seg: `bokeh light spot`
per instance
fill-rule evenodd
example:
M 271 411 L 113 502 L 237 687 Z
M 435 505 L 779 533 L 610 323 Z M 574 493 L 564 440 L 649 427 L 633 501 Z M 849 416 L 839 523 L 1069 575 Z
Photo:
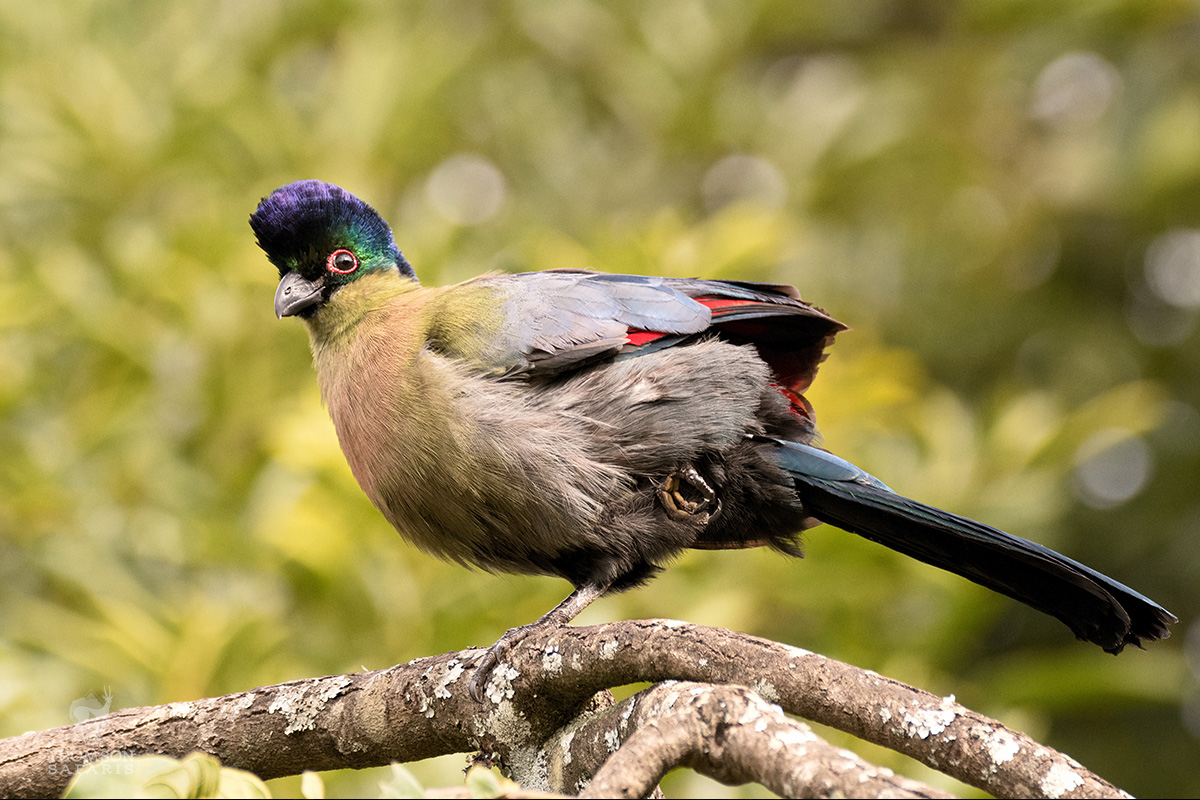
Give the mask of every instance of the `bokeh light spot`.
M 1136 496 L 1147 483 L 1153 469 L 1153 457 L 1149 447 L 1143 439 L 1123 429 L 1109 428 L 1098 431 L 1086 439 L 1076 451 L 1075 482 L 1076 495 L 1084 503 L 1094 508 L 1103 509 L 1117 506 Z
M 426 187 L 428 199 L 434 209 L 449 221 L 461 225 L 477 225 L 494 217 L 503 204 L 506 194 L 506 183 L 499 169 L 484 157 L 474 154 L 457 154 L 447 159 L 437 166 L 429 177 Z

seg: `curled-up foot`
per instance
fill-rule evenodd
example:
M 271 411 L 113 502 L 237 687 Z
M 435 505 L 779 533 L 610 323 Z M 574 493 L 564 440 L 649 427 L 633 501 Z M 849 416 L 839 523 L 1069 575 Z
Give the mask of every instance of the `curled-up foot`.
M 533 623 L 510 629 L 497 640 L 484 654 L 477 664 L 469 685 L 470 696 L 477 702 L 482 702 L 486 694 L 485 688 L 491 680 L 492 674 L 508 650 L 535 631 L 547 628 L 558 628 L 567 624 L 592 602 L 607 591 L 608 584 L 588 583 L 575 589 L 565 600 Z M 492 697 L 493 702 L 499 702 L 500 697 Z
M 701 524 L 705 524 L 720 511 L 720 500 L 715 491 L 692 464 L 684 464 L 669 476 L 657 492 L 661 504 L 669 517 L 676 520 L 698 519 Z

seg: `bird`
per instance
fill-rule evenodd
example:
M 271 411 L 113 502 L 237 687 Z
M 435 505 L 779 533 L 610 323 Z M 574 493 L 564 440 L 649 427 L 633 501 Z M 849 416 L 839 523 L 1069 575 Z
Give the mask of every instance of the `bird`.
M 685 550 L 766 547 L 800 557 L 800 533 L 824 522 L 985 586 L 1060 620 L 1078 637 L 1111 653 L 1167 637 L 1176 616 L 1120 582 L 1037 543 L 900 495 L 868 472 L 823 448 L 807 392 L 836 335 L 849 329 L 785 284 L 630 275 L 575 269 L 486 274 L 448 287 L 424 286 L 397 246 L 391 226 L 372 207 L 339 185 L 304 179 L 277 188 L 261 200 L 249 219 L 253 234 L 280 277 L 273 303 L 276 316 L 301 318 L 308 331 L 318 385 L 349 467 L 368 499 L 402 536 L 428 553 L 484 571 L 558 576 L 574 587 L 565 600 L 534 622 L 507 630 L 477 662 L 469 693 L 481 701 L 488 677 L 507 652 L 534 631 L 566 625 L 599 596 L 643 585 Z

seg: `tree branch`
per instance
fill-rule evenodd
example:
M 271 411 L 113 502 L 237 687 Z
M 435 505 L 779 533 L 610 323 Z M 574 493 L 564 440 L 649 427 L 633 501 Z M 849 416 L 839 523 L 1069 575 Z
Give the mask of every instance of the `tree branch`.
M 781 709 L 745 687 L 669 681 L 649 688 L 571 731 L 569 745 L 581 739 L 604 744 L 612 753 L 588 784 L 586 775 L 579 775 L 574 784 L 584 798 L 643 797 L 671 769 L 684 765 L 726 784 L 757 782 L 783 797 L 847 797 L 944 798 L 952 796 L 870 764 L 847 750 L 836 748 L 819 737 L 808 725 L 785 716 Z
M 198 749 L 267 779 L 312 770 L 370 767 L 452 753 L 481 751 L 496 757 L 511 777 L 529 788 L 571 792 L 593 774 L 607 791 L 645 791 L 670 765 L 685 764 L 724 780 L 754 780 L 784 794 L 815 792 L 834 777 L 806 778 L 801 749 L 829 768 L 836 754 L 852 780 L 868 776 L 846 794 L 907 791 L 929 796 L 930 790 L 845 758 L 768 704 L 893 749 L 999 797 L 1128 797 L 1067 757 L 954 702 L 807 651 L 729 631 L 659 620 L 624 622 L 531 635 L 495 668 L 485 689 L 488 700 L 475 704 L 465 690 L 480 650 L 444 654 L 377 671 L 295 681 L 215 698 L 121 711 L 73 725 L 0 740 L 0 795 L 15 797 L 56 795 L 78 767 L 109 754 L 161 753 L 179 757 Z M 687 687 L 688 700 L 672 713 L 666 697 L 685 698 L 679 685 L 655 687 L 616 706 L 596 695 L 613 685 L 681 679 L 751 688 Z M 613 747 L 582 747 L 586 740 L 612 742 Z M 597 774 L 616 745 L 622 754 Z M 635 763 L 650 750 L 658 754 L 642 767 Z M 610 741 L 590 735 L 611 730 Z

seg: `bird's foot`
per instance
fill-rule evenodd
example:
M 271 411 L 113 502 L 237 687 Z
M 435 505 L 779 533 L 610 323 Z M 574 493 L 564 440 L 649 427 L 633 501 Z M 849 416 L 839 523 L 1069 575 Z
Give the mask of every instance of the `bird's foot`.
M 481 703 L 486 695 L 495 702 L 505 699 L 498 693 L 503 691 L 492 679 L 492 673 L 500 665 L 502 657 L 515 645 L 536 631 L 548 628 L 554 630 L 565 626 L 592 602 L 608 590 L 610 582 L 590 582 L 578 587 L 556 607 L 532 623 L 508 630 L 485 652 L 476 666 L 469 685 L 469 694 L 473 700 Z M 509 678 L 517 676 L 513 671 Z
M 493 673 L 509 650 L 541 625 L 541 619 L 539 621 L 522 626 L 509 629 L 485 652 L 477 664 L 469 684 L 469 692 L 472 699 L 481 703 L 486 695 L 497 702 L 503 697 L 492 695 L 490 685 Z
M 672 473 L 658 490 L 658 497 L 668 516 L 676 520 L 686 520 L 699 518 L 703 525 L 720 511 L 720 501 L 716 492 L 693 465 L 685 464 Z M 699 495 L 697 499 L 690 499 L 684 494 L 685 488 L 691 488 L 689 494 Z

